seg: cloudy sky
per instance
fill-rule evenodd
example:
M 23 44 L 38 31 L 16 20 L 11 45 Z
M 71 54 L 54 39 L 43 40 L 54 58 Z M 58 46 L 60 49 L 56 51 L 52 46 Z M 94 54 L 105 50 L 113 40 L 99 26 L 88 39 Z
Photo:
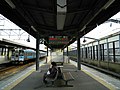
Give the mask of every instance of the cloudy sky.
M 25 41 L 29 38 L 28 37 L 29 34 L 16 25 L 12 22 L 6 18 L 4 16 L 0 15 L 0 38 L 5 38 L 6 39 L 13 40 L 13 41 L 21 43 L 25 45 L 30 46 L 35 48 L 36 46 L 36 39 L 30 35 L 30 42 Z M 7 30 L 10 29 L 12 30 Z M 43 46 L 42 44 L 41 46 Z
M 120 31 L 120 24 L 118 23 L 110 22 L 106 22 L 98 26 L 94 29 L 85 35 L 85 37 L 89 37 L 97 39 L 99 39 L 103 37 L 104 37 L 117 32 Z M 115 19 L 120 20 L 120 12 L 110 18 L 111 19 Z M 84 37 L 83 39 L 84 35 L 81 39 L 81 44 L 84 44 L 89 42 L 94 40 L 90 39 L 85 38 L 86 42 L 84 43 L 83 42 Z M 76 42 L 71 45 L 71 46 L 76 47 Z M 110 26 L 111 25 L 113 26 Z

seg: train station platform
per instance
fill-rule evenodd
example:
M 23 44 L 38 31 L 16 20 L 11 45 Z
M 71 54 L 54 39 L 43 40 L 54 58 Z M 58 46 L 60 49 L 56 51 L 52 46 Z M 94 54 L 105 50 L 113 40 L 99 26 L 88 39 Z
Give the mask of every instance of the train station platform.
M 50 87 L 48 87 L 44 84 L 42 80 L 43 78 L 44 73 L 47 71 L 50 65 L 50 63 L 44 63 L 47 61 L 44 61 L 40 62 L 40 70 L 42 71 L 38 72 L 40 71 L 35 71 L 35 65 L 26 69 L 23 71 L 17 74 L 12 77 L 6 79 L 5 81 L 0 81 L 0 86 L 0 90 L 62 90 L 60 89 L 65 90 L 120 90 L 120 88 L 118 87 L 113 86 L 108 83 L 107 83 L 100 79 L 99 74 L 97 78 L 95 78 L 92 74 L 88 73 L 90 72 L 94 74 L 98 73 L 92 69 L 85 67 L 87 66 L 82 66 L 82 70 L 77 70 L 75 63 L 76 62 L 69 61 L 72 63 L 64 63 L 63 67 L 63 71 L 66 72 L 70 72 L 74 78 L 74 80 L 69 82 L 67 82 L 71 85 L 73 85 L 73 87 L 65 87 L 61 85 L 64 85 L 64 81 L 59 81 L 59 83 L 56 81 L 54 86 Z M 120 84 L 118 81 L 117 84 Z M 105 77 L 103 78 L 107 78 L 109 77 Z M 109 79 L 111 79 L 110 77 Z M 1 83 L 2 82 L 2 85 Z
M 0 64 L 7 63 L 11 61 L 7 59 L 7 56 L 0 56 Z

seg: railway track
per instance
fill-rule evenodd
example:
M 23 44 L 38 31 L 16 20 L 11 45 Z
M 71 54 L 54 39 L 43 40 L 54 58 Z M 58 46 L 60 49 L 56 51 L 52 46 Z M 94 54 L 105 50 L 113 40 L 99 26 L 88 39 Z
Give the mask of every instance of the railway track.
M 0 70 L 5 68 L 11 66 L 11 63 L 9 61 L 8 63 L 4 63 L 0 64 Z
M 18 64 L 14 65 L 11 63 L 0 64 L 0 80 L 2 80 L 6 78 L 19 72 L 25 69 L 30 66 L 34 65 L 36 63 L 34 62 L 35 60 L 32 61 L 26 64 L 21 63 L 20 62 L 18 66 Z M 42 59 L 40 61 L 44 60 L 44 58 L 40 58 Z
M 5 68 L 5 67 L 1 69 L 0 70 L 0 80 L 2 80 L 6 78 L 19 72 L 34 64 L 36 63 L 34 62 L 32 62 L 24 65 L 20 65 L 16 66 L 17 65 L 13 66 L 10 66 Z

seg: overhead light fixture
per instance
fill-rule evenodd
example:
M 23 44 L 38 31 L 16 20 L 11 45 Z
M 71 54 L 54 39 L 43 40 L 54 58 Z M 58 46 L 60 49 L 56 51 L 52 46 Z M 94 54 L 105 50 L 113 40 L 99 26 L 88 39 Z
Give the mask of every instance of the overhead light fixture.
M 84 32 L 84 38 L 83 43 L 85 43 L 86 42 L 85 37 L 85 29 Z
M 9 5 L 11 8 L 15 9 L 16 7 L 11 0 L 5 0 Z
M 38 31 L 33 27 L 35 26 L 31 26 L 32 29 L 36 32 Z
M 83 43 L 87 42 L 86 41 L 84 37 Z
M 30 42 L 30 35 L 28 35 L 28 39 L 25 41 Z
M 96 22 L 96 27 L 98 27 L 99 26 Z
M 110 27 L 112 27 L 112 23 L 110 23 Z
M 84 26 L 80 31 L 83 32 L 81 31 L 85 30 L 86 26 Z
M 40 44 L 44 44 L 44 39 L 40 39 Z

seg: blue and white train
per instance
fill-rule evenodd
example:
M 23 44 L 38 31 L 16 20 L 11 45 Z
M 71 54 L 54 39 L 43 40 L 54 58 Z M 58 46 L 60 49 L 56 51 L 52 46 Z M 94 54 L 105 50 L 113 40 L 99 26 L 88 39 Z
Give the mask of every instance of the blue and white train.
M 36 57 L 36 51 L 29 49 L 14 49 L 13 51 L 12 49 L 11 62 L 14 63 L 20 63 L 21 62 L 26 63 L 30 61 L 35 59 Z M 45 57 L 46 56 L 46 52 L 40 52 L 40 57 Z

